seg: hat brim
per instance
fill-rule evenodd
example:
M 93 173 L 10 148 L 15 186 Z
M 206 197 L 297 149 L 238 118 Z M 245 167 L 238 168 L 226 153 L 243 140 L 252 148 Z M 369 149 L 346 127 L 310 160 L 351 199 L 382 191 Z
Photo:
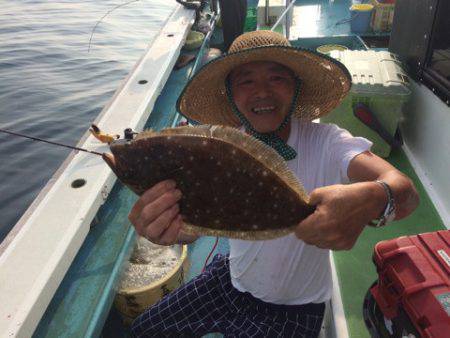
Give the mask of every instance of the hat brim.
M 285 66 L 292 70 L 302 81 L 293 116 L 301 119 L 312 120 L 325 115 L 337 106 L 347 94 L 351 86 L 351 76 L 343 64 L 328 56 L 309 50 L 287 46 L 262 46 L 224 55 L 207 63 L 198 72 L 188 83 L 181 94 L 177 102 L 177 108 L 178 112 L 191 120 L 206 124 L 226 125 L 236 127 L 241 124 L 233 112 L 228 100 L 225 81 L 229 73 L 238 66 L 255 61 L 267 61 L 276 62 Z

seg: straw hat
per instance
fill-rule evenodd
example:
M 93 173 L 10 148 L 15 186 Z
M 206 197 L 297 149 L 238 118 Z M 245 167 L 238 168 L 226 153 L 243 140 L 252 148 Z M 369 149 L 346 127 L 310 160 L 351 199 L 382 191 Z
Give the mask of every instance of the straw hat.
M 269 31 L 253 31 L 242 35 L 235 39 L 227 54 L 204 65 L 185 87 L 177 102 L 177 108 L 180 113 L 190 119 L 205 124 L 216 124 L 238 127 L 241 123 L 234 113 L 227 97 L 226 84 L 226 78 L 231 71 L 240 65 L 256 61 L 267 61 L 276 62 L 285 66 L 292 70 L 301 81 L 301 87 L 293 116 L 301 119 L 312 120 L 328 113 L 337 106 L 350 90 L 351 84 L 351 77 L 344 65 L 334 59 L 310 50 L 291 47 L 289 41 L 282 35 Z

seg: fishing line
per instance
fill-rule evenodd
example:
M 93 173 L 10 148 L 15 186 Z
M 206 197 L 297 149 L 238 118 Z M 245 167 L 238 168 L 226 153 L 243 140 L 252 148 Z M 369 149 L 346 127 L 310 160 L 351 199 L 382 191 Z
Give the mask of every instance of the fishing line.
M 56 142 L 51 141 L 42 139 L 40 138 L 29 136 L 22 134 L 2 129 L 0 129 L 0 132 L 8 134 L 25 138 L 37 141 L 59 146 L 69 148 L 69 149 L 81 151 L 89 153 L 96 155 L 103 156 L 103 154 L 95 151 L 92 151 L 77 147 L 63 144 Z
M 99 19 L 93 28 L 90 36 L 88 48 L 88 53 L 90 52 L 90 48 L 93 35 L 96 28 L 101 22 L 105 17 L 115 10 L 119 8 L 127 5 L 132 3 L 140 1 L 141 0 L 132 0 L 127 2 L 116 6 L 106 12 L 101 19 Z

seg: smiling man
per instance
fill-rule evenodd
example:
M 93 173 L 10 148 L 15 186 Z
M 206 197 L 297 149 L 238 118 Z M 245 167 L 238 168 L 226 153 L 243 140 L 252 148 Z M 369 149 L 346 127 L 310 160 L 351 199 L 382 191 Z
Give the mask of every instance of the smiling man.
M 370 152 L 371 143 L 365 139 L 353 136 L 336 126 L 317 123 L 311 121 L 328 113 L 340 103 L 350 89 L 351 79 L 344 66 L 331 58 L 306 50 L 291 47 L 284 37 L 276 33 L 264 31 L 243 34 L 232 43 L 228 54 L 205 65 L 187 85 L 178 102 L 179 111 L 190 119 L 203 123 L 234 126 L 259 139 L 275 149 L 287 162 L 289 167 L 310 194 L 310 203 L 316 206 L 316 211 L 298 225 L 294 234 L 271 240 L 260 241 L 230 240 L 230 256 L 217 255 L 206 271 L 150 308 L 134 322 L 133 333 L 137 336 L 201 336 L 209 332 L 220 332 L 229 337 L 318 337 L 326 303 L 331 297 L 332 284 L 329 250 L 350 250 L 367 224 L 386 225 L 390 220 L 407 217 L 418 205 L 418 196 L 412 182 L 388 163 Z M 196 241 L 196 237 L 183 232 L 183 224 L 177 203 L 182 196 L 173 181 L 163 181 L 147 191 L 134 206 L 129 217 L 139 234 L 156 243 L 166 245 Z

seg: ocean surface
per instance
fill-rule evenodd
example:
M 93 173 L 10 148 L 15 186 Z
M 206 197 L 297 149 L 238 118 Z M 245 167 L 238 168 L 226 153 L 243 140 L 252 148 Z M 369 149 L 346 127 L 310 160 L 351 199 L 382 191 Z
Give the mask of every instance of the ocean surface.
M 175 0 L 140 0 L 121 6 L 129 1 L 68 0 L 64 1 L 34 0 L 2 0 L 0 8 L 0 128 L 71 145 L 75 145 L 105 105 L 161 28 L 176 5 Z M 0 133 L 0 241 L 4 238 L 67 156 L 71 150 Z M 109 12 L 96 28 L 88 51 L 90 37 L 95 24 Z

